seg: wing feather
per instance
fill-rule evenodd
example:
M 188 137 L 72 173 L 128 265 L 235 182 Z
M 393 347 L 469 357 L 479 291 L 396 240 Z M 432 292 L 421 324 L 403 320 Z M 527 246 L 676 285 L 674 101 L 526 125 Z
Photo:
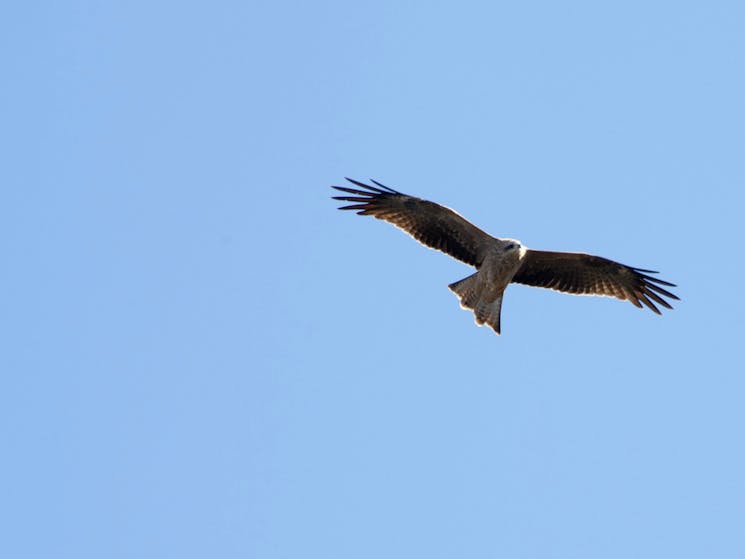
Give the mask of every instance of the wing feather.
M 672 283 L 650 276 L 654 271 L 630 267 L 608 259 L 587 254 L 528 250 L 525 255 L 521 266 L 513 278 L 512 282 L 539 287 L 543 287 L 573 294 L 598 295 L 610 296 L 623 300 L 628 300 L 637 307 L 647 307 L 657 314 L 661 314 L 655 303 L 667 309 L 673 308 L 665 298 L 679 300 L 677 296 L 660 286 L 676 287 Z
M 359 188 L 336 186 L 332 188 L 352 196 L 335 196 L 333 199 L 353 203 L 339 208 L 343 210 L 356 210 L 359 215 L 370 215 L 389 222 L 403 230 L 423 244 L 447 254 L 467 264 L 479 267 L 483 260 L 486 249 L 493 238 L 451 209 L 429 201 L 398 192 L 373 180 L 374 187 L 348 178 L 349 182 Z

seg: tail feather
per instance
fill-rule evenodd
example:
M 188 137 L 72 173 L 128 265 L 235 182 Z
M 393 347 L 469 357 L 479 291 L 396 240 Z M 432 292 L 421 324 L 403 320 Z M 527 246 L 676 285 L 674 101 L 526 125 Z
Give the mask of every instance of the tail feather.
M 448 286 L 460 299 L 462 308 L 471 310 L 474 312 L 476 324 L 480 326 L 485 324 L 490 327 L 499 335 L 501 330 L 500 321 L 502 298 L 502 292 L 495 298 L 488 297 L 485 287 L 478 276 L 479 272 L 453 283 Z
M 462 308 L 473 309 L 477 304 L 483 287 L 479 283 L 478 272 L 463 279 L 453 283 L 448 286 L 460 299 Z

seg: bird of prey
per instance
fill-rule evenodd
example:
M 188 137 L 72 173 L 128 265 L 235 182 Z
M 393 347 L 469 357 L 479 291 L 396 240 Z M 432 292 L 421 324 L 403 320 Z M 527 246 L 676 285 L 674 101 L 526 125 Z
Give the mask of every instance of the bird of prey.
M 651 276 L 655 271 L 631 267 L 602 257 L 581 253 L 545 251 L 528 249 L 517 240 L 496 238 L 483 231 L 452 210 L 436 203 L 398 192 L 373 180 L 373 186 L 347 178 L 356 187 L 332 186 L 348 195 L 332 198 L 353 204 L 338 208 L 342 210 L 357 210 L 358 215 L 370 215 L 388 222 L 403 230 L 424 245 L 443 252 L 475 268 L 475 273 L 448 286 L 459 297 L 462 307 L 474 311 L 476 325 L 488 325 L 499 336 L 501 307 L 504 292 L 509 283 L 516 283 L 551 289 L 571 294 L 607 296 L 629 301 L 638 308 L 647 307 L 657 314 L 661 314 L 656 304 L 668 309 L 673 309 L 665 298 L 679 300 L 677 296 L 661 286 L 676 287 L 671 283 Z

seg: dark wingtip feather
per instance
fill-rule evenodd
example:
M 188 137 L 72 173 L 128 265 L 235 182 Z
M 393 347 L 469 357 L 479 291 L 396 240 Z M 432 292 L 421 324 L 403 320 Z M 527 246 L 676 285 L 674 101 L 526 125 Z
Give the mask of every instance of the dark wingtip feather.
M 359 195 L 367 196 L 370 197 L 375 195 L 368 191 L 363 191 L 346 187 L 336 186 L 331 186 L 335 189 L 344 192 Z
M 633 299 L 629 299 L 634 306 L 638 308 L 642 308 L 645 306 L 637 299 L 639 298 L 635 298 Z
M 664 307 L 672 310 L 673 308 L 663 297 L 675 300 L 681 300 L 678 296 L 660 286 L 672 287 L 676 287 L 676 284 L 648 275 L 649 274 L 657 274 L 657 271 L 631 267 L 633 271 L 642 284 L 643 293 L 645 296 L 642 300 L 645 305 L 658 314 L 662 314 L 649 300 L 650 297 L 659 304 Z
M 662 287 L 656 283 L 652 283 L 648 277 L 640 274 L 640 276 L 647 290 L 653 291 L 661 295 L 677 300 L 679 300 L 679 297 L 667 290 Z M 675 285 L 668 282 L 661 282 L 665 285 L 675 287 Z
M 651 310 L 654 312 L 659 315 L 661 314 L 660 310 L 655 306 L 653 302 L 649 300 L 645 293 L 639 293 L 637 295 L 640 301 L 645 305 Z
M 368 198 L 357 197 L 349 196 L 336 196 L 331 198 L 343 201 L 361 202 L 365 203 L 369 203 L 370 199 Z
M 348 177 L 345 177 L 346 180 L 355 185 L 361 188 L 364 188 L 373 193 L 381 194 L 386 195 L 402 195 L 402 193 L 397 191 L 382 184 L 377 181 L 370 179 L 376 186 L 369 185 Z
M 680 298 L 676 295 L 654 284 L 647 284 L 647 288 L 654 291 L 659 294 L 676 300 L 680 300 Z
M 653 277 L 648 276 L 644 274 L 637 274 L 646 281 L 655 284 L 663 285 L 671 287 L 676 287 L 676 284 L 663 280 Z
M 383 194 L 390 194 L 390 193 L 375 187 L 366 184 L 356 180 L 346 177 L 345 178 L 346 180 L 355 185 L 368 190 L 374 193 Z
M 664 307 L 671 310 L 673 308 L 667 301 L 650 289 L 646 288 L 644 292 L 645 295 Z
M 397 191 L 389 187 L 388 187 L 373 179 L 370 179 L 371 182 L 377 186 L 388 191 L 389 192 L 393 194 L 399 194 L 401 193 Z

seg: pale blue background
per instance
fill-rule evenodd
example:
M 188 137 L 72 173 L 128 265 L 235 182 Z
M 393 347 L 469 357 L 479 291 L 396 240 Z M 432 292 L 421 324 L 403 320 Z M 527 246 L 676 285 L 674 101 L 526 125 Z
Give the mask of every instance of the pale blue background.
M 742 294 L 745 184 L 745 9 L 741 2 L 67 2 L 19 2 L 3 8 L 1 114 L 2 382 L 0 386 L 1 557 L 130 558 L 745 558 L 745 299 Z M 445 285 L 471 273 L 468 267 L 422 247 L 388 224 L 336 211 L 329 186 L 346 176 L 378 179 L 401 190 L 447 204 L 495 235 L 519 238 L 529 247 L 592 252 L 663 273 L 683 300 L 661 318 L 625 303 L 516 286 L 507 290 L 501 338 L 476 326 Z

